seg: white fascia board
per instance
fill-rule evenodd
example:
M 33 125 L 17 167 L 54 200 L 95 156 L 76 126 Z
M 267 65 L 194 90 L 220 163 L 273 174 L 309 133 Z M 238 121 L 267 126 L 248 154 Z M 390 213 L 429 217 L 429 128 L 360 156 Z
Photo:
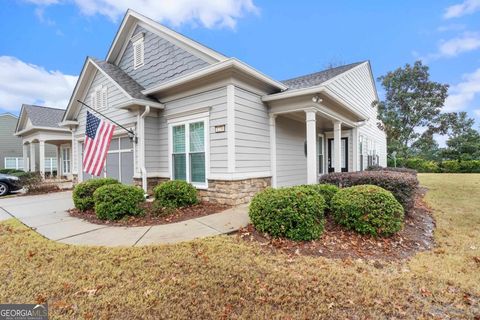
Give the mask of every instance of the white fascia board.
M 118 31 L 106 57 L 106 61 L 112 62 L 116 59 L 116 55 L 122 51 L 117 48 L 122 46 L 123 41 L 127 41 L 130 39 L 126 39 L 126 32 L 124 32 L 124 28 L 134 26 L 136 22 L 140 21 L 155 29 L 156 29 L 170 37 L 174 38 L 195 50 L 200 52 L 214 60 L 219 61 L 227 60 L 227 57 L 179 33 L 174 31 L 143 15 L 130 9 L 129 8 Z
M 75 120 L 66 120 L 61 122 L 60 121 L 59 126 L 64 127 L 71 127 L 78 126 L 79 124 L 79 122 Z
M 21 136 L 29 132 L 34 130 L 43 131 L 50 131 L 61 132 L 70 133 L 69 129 L 59 128 L 44 127 L 38 126 L 33 126 L 18 132 L 14 133 L 15 136 Z
M 203 68 L 197 71 L 150 88 L 142 91 L 143 94 L 148 95 L 156 93 L 182 85 L 186 83 L 200 79 L 228 69 L 233 68 L 238 70 L 257 79 L 281 90 L 288 88 L 283 84 L 270 78 L 251 67 L 234 58 L 229 59 Z
M 91 60 L 88 56 L 86 59 L 80 75 L 78 79 L 73 92 L 70 99 L 61 122 L 66 121 L 67 117 L 70 112 L 70 110 L 73 106 L 74 105 L 78 103 L 76 100 L 78 94 L 79 88 L 81 84 L 87 76 L 87 72 L 88 74 L 91 72 L 91 68 L 89 68 Z
M 101 68 L 91 59 L 89 57 L 89 62 L 96 67 L 98 71 L 99 71 L 107 78 L 122 92 L 130 99 L 133 99 L 130 94 L 126 91 L 113 79 Z
M 164 104 L 157 102 L 147 100 L 139 99 L 130 99 L 126 101 L 119 104 L 115 105 L 115 108 L 122 109 L 127 109 L 134 105 L 145 106 L 150 106 L 150 107 L 155 109 L 162 110 L 164 109 Z

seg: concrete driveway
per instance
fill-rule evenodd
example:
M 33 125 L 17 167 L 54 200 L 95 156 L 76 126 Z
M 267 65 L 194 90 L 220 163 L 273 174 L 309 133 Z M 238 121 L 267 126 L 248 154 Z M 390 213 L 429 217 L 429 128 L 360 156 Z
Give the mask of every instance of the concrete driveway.
M 64 243 L 84 245 L 117 246 L 137 246 L 141 245 L 173 243 L 233 232 L 249 223 L 247 205 L 232 208 L 223 212 L 189 220 L 165 225 L 138 227 L 117 227 L 94 224 L 71 216 L 66 211 L 74 206 L 70 191 L 42 195 L 13 197 L 0 199 L 0 221 L 12 218 L 16 218 L 46 238 Z

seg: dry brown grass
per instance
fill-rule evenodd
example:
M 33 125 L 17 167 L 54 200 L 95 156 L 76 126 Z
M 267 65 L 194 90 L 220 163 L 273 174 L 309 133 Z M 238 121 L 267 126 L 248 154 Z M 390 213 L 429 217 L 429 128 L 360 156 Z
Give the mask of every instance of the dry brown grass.
M 227 236 L 218 237 L 175 245 L 116 249 L 69 246 L 46 240 L 13 220 L 0 224 L 0 303 L 13 302 L 23 303 L 48 300 L 53 319 L 140 319 L 181 318 L 187 319 L 274 318 L 286 319 L 323 318 L 375 319 L 380 318 L 430 318 L 439 317 L 472 318 L 480 315 L 479 299 L 480 293 L 480 262 L 474 259 L 480 256 L 480 175 L 433 175 L 420 175 L 421 183 L 431 189 L 426 198 L 434 209 L 438 228 L 435 235 L 438 246 L 434 251 L 418 254 L 408 262 L 384 264 L 382 268 L 374 267 L 373 262 L 341 260 L 298 256 L 293 258 L 281 254 L 263 253 L 256 247 Z

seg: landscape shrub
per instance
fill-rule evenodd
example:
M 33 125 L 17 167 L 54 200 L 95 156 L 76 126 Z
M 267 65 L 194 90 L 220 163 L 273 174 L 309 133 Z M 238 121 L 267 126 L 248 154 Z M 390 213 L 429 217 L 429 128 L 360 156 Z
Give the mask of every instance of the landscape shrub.
M 198 194 L 196 188 L 191 184 L 185 181 L 177 180 L 172 180 L 170 181 L 164 182 L 156 186 L 154 190 L 155 205 L 160 207 L 173 208 L 178 208 L 193 205 L 198 203 Z
M 415 196 L 419 183 L 417 177 L 414 175 L 406 173 L 389 171 L 362 171 L 360 172 L 334 173 L 321 176 L 320 179 L 320 183 L 324 183 L 333 184 L 341 188 L 359 185 L 375 185 L 383 188 L 391 192 L 402 205 L 407 213 L 413 209 Z
M 274 237 L 285 237 L 296 241 L 305 240 L 313 240 L 319 238 L 323 232 L 324 226 L 324 210 L 326 205 L 323 197 L 315 189 L 302 187 L 281 188 L 277 189 L 272 188 L 268 188 L 256 194 L 252 200 L 249 209 L 249 216 L 252 223 L 258 231 L 269 234 Z
M 440 168 L 442 172 L 449 173 L 480 173 L 480 160 L 465 160 L 461 161 L 455 160 L 448 160 L 440 163 Z
M 11 175 L 20 173 L 24 173 L 24 171 L 23 170 L 13 169 L 0 169 L 0 174 L 9 174 Z
M 101 187 L 105 185 L 116 184 L 120 184 L 117 180 L 110 178 L 100 178 L 98 179 L 92 179 L 82 182 L 75 186 L 73 193 L 73 198 L 74 206 L 78 209 L 82 211 L 93 209 L 95 204 L 93 195 L 96 190 Z
M 395 198 L 392 193 L 380 187 L 372 185 L 360 185 L 342 189 L 332 198 L 332 214 L 336 222 L 350 229 L 362 234 L 366 234 L 374 236 L 389 236 L 401 230 L 403 225 L 404 211 L 402 206 Z
M 104 220 L 115 220 L 123 218 L 125 216 L 134 216 L 143 214 L 144 210 L 141 205 L 145 200 L 143 189 L 139 187 L 120 184 L 107 184 L 98 188 L 94 193 L 95 213 L 98 218 Z
M 413 169 L 419 172 L 424 173 L 480 173 L 480 160 L 445 160 L 440 162 L 421 159 L 419 158 L 407 158 L 409 159 L 397 158 L 397 168 L 391 168 L 397 171 L 404 169 Z M 389 161 L 389 166 L 394 164 Z
M 330 205 L 332 197 L 337 193 L 339 189 L 336 185 L 330 184 L 314 184 L 310 185 L 303 185 L 298 187 L 300 188 L 304 188 L 311 189 L 323 196 L 326 206 L 327 209 L 330 209 Z
M 408 173 L 416 176 L 417 175 L 417 171 L 413 169 L 402 167 L 387 167 L 375 166 L 371 166 L 366 169 L 368 171 L 388 171 L 393 172 Z

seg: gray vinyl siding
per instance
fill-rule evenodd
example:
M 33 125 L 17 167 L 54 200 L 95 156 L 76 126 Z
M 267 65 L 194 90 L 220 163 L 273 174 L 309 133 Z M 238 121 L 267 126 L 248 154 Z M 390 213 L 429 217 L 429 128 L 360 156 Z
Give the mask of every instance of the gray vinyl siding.
M 210 174 L 225 174 L 228 172 L 227 161 L 227 138 L 226 133 L 215 133 L 215 125 L 226 125 L 226 106 L 227 102 L 226 93 L 226 87 L 205 92 L 169 102 L 165 104 L 165 110 L 160 114 L 159 125 L 160 130 L 156 137 L 160 140 L 157 146 L 159 148 L 157 164 L 157 168 L 159 172 L 168 172 L 168 125 L 166 119 L 177 113 L 181 113 L 180 117 L 187 115 L 189 111 L 194 111 L 195 109 L 210 108 L 209 114 L 210 160 Z
M 145 88 L 167 81 L 207 66 L 208 63 L 154 33 L 147 30 L 137 25 L 133 35 L 144 32 L 144 64 L 141 68 L 134 69 L 133 56 L 133 45 L 131 41 L 128 42 L 126 49 L 119 63 L 119 67 L 122 69 L 136 81 Z
M 236 173 L 270 172 L 270 144 L 269 119 L 267 107 L 261 102 L 261 97 L 255 94 L 239 88 L 235 88 L 235 147 Z
M 276 118 L 276 147 L 277 169 L 277 186 L 280 187 L 298 185 L 307 183 L 307 159 L 305 155 L 304 148 L 306 133 L 306 128 L 305 123 L 300 122 L 280 116 Z
M 136 122 L 136 113 L 114 107 L 117 105 L 128 100 L 127 96 L 107 77 L 99 71 L 98 71 L 87 93 L 85 100 L 87 104 L 90 104 L 92 100 L 91 98 L 94 91 L 97 86 L 102 85 L 107 87 L 107 108 L 104 110 L 100 110 L 104 115 L 121 124 L 126 124 Z M 87 109 L 84 106 L 81 110 L 78 117 L 79 125 L 77 129 L 77 133 L 84 133 L 85 131 Z
M 16 128 L 17 118 L 11 115 L 8 114 L 4 115 L 0 115 L 0 168 L 3 169 L 5 162 L 5 157 L 22 157 L 23 153 L 22 146 L 22 139 L 18 137 L 14 136 L 15 128 Z
M 160 171 L 168 172 L 168 159 L 164 156 L 168 151 L 167 142 L 165 138 L 160 136 L 160 125 L 162 121 L 162 126 L 165 126 L 165 119 L 156 117 L 145 117 L 145 165 L 148 172 L 162 172 Z
M 358 140 L 361 135 L 368 140 L 375 141 L 378 147 L 377 152 L 380 158 L 380 165 L 386 166 L 386 134 L 377 127 L 377 109 L 372 107 L 372 102 L 376 101 L 375 86 L 371 77 L 369 65 L 366 63 L 347 72 L 327 85 L 328 88 L 345 100 L 358 111 L 368 116 L 369 118 L 366 124 L 358 129 Z M 366 157 L 364 157 L 364 168 L 366 168 Z M 360 162 L 360 156 L 356 161 Z M 357 168 L 360 168 L 359 163 Z

